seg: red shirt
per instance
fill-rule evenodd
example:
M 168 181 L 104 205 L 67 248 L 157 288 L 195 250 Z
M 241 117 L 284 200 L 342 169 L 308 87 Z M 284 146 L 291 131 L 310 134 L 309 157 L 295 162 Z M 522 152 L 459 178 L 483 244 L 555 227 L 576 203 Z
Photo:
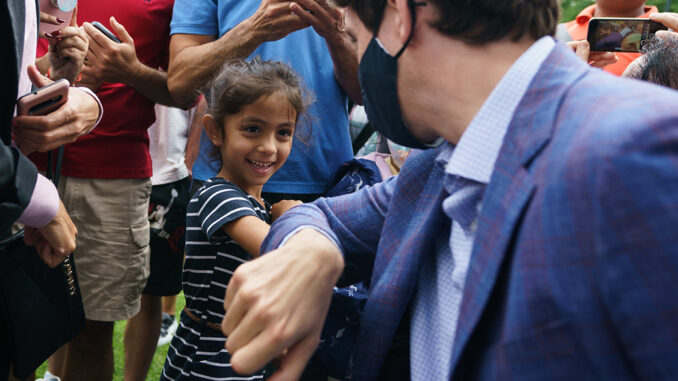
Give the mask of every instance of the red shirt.
M 581 11 L 575 20 L 565 23 L 565 26 L 574 41 L 586 40 L 588 31 L 589 20 L 594 17 L 596 5 L 594 4 Z M 603 70 L 620 77 L 630 63 L 641 55 L 640 53 L 614 53 L 617 55 L 618 61 L 614 64 L 604 67 Z M 646 6 L 645 9 L 646 12 L 638 18 L 648 18 L 651 13 L 659 11 L 656 6 Z
M 90 178 L 147 178 L 152 176 L 152 168 L 149 150 L 149 139 L 147 130 L 155 120 L 154 103 L 130 87 L 119 83 L 104 83 L 96 92 L 102 103 L 104 110 L 103 118 L 98 126 L 90 133 L 79 138 L 76 142 L 66 145 L 62 170 L 62 174 L 66 176 Z M 167 67 L 170 25 L 174 0 L 118 0 L 112 1 L 90 0 L 78 0 L 78 23 L 98 21 L 111 30 L 109 20 L 112 15 L 122 24 L 134 40 L 137 55 L 140 61 L 151 68 Z M 46 165 L 46 154 L 34 154 L 29 157 L 44 171 Z M 38 54 L 44 54 L 47 46 L 42 38 Z

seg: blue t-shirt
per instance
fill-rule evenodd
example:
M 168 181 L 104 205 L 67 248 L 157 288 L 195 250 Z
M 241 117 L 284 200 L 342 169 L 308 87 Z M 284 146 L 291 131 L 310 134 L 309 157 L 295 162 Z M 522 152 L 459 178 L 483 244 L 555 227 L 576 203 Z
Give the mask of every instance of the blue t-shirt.
M 264 192 L 303 194 L 317 194 L 325 192 L 331 176 L 341 164 L 353 157 L 348 127 L 347 97 L 341 89 L 334 76 L 333 65 L 325 40 L 310 27 L 290 34 L 278 41 L 266 42 L 259 46 L 250 57 L 258 56 L 265 60 L 279 61 L 290 65 L 303 79 L 304 84 L 315 95 L 315 101 L 308 112 L 311 118 L 311 133 L 307 143 L 295 138 L 291 154 L 283 167 L 274 174 L 264 187 Z M 176 0 L 171 25 L 171 33 L 207 35 L 219 37 L 250 16 L 257 10 L 260 2 L 247 0 Z M 203 131 L 200 146 L 200 154 L 193 168 L 193 178 L 200 180 L 205 180 L 215 176 L 218 172 L 219 163 L 209 161 L 209 153 L 213 146 Z

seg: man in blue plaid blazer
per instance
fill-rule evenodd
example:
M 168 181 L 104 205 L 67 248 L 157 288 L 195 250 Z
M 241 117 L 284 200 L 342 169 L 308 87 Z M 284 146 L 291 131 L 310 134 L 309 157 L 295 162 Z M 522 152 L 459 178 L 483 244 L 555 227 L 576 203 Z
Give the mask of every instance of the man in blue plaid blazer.
M 558 18 L 557 1 L 430 0 L 424 3 L 397 0 L 344 0 L 347 32 L 357 40 L 365 102 L 377 129 L 407 141 L 399 120 L 378 111 L 381 103 L 392 95 L 375 89 L 388 87 L 394 59 L 397 63 L 394 114 L 401 112 L 416 146 L 444 137 L 444 144 L 409 157 L 398 177 L 357 193 L 293 208 L 275 223 L 261 250 L 268 254 L 239 268 L 228 286 L 223 326 L 234 369 L 247 374 L 280 355 L 279 379 L 295 379 L 315 347 L 333 286 L 343 270 L 342 281 L 370 280 L 370 291 L 357 344 L 353 380 L 377 380 L 400 322 L 410 321 L 410 370 L 399 377 L 417 380 L 678 379 L 678 213 L 678 93 L 647 84 L 615 78 L 580 62 L 565 45 L 557 45 L 550 36 Z M 363 65 L 379 65 L 372 79 L 364 76 Z

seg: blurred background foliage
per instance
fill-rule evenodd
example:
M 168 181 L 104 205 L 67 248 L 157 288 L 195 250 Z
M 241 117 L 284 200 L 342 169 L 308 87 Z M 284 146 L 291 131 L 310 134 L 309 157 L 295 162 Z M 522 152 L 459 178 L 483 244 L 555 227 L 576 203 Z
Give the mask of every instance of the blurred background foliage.
M 573 20 L 580 11 L 586 7 L 593 4 L 594 0 L 565 0 L 560 2 L 562 7 L 561 21 L 564 22 Z M 667 11 L 667 4 L 670 4 L 670 8 L 672 12 L 678 12 L 678 0 L 651 0 L 647 1 L 647 5 L 654 5 L 658 7 L 659 11 Z

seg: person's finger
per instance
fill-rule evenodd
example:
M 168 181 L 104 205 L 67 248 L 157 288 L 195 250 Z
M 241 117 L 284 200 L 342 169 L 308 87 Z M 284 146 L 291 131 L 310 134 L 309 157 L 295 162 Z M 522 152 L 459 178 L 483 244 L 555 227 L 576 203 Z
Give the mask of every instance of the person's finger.
M 27 68 L 27 72 L 30 80 L 32 84 L 38 88 L 41 88 L 49 84 L 53 83 L 53 81 L 42 75 L 34 65 L 29 65 Z
M 311 25 L 315 25 L 322 26 L 319 19 L 315 13 L 307 11 L 306 9 L 302 8 L 299 4 L 295 3 L 290 3 L 290 11 L 294 13 L 299 19 Z
M 589 41 L 583 40 L 585 41 L 578 41 L 578 42 L 575 46 L 575 51 L 576 55 L 586 62 L 588 62 L 590 58 L 590 46 L 588 42 Z
M 71 18 L 69 25 L 73 27 L 78 27 L 77 20 L 78 8 L 77 4 L 72 13 Z
M 261 327 L 265 326 L 265 323 L 270 320 L 266 315 L 267 311 L 259 309 L 247 309 L 246 306 L 251 306 L 256 304 L 256 297 L 251 297 L 252 293 L 240 292 L 235 297 L 235 299 L 226 312 L 223 323 L 224 333 L 228 338 L 226 343 L 226 347 L 229 352 L 235 352 L 253 339 L 257 335 L 261 332 Z
M 283 352 L 289 346 L 294 343 L 288 343 L 284 342 L 283 338 L 279 336 L 272 336 L 273 332 L 263 331 L 245 346 L 235 351 L 228 350 L 231 355 L 231 365 L 233 370 L 240 374 L 251 374 L 262 368 L 264 365 Z M 230 339 L 231 338 L 227 338 L 227 346 Z
M 318 343 L 314 336 L 310 336 L 288 349 L 286 353 L 279 359 L 280 369 L 268 380 L 273 381 L 298 380 L 301 375 L 308 361 L 316 348 Z
M 80 35 L 80 31 L 78 27 L 74 27 L 70 26 L 64 28 L 59 31 L 60 32 L 57 37 L 60 39 L 65 39 L 69 37 L 81 36 Z
M 110 20 L 110 24 L 112 28 L 114 33 L 118 36 L 122 43 L 124 43 L 129 44 L 134 42 L 132 38 L 126 30 L 123 25 L 118 22 L 115 18 L 116 17 L 111 17 Z
M 246 312 L 245 304 L 239 291 L 243 281 L 244 277 L 242 273 L 246 271 L 246 264 L 244 264 L 233 274 L 227 286 L 226 294 L 224 300 L 224 309 L 226 313 L 222 322 L 222 330 L 227 337 L 236 327 L 244 316 Z
M 655 35 L 657 38 L 662 39 L 666 39 L 672 37 L 672 36 L 677 37 L 678 37 L 678 33 L 670 31 L 657 31 Z
M 291 8 L 295 6 L 305 11 L 314 15 L 319 18 L 322 22 L 327 23 L 329 22 L 330 24 L 336 21 L 336 18 L 340 13 L 336 8 L 331 6 L 327 1 L 323 0 L 296 0 L 290 4 Z
M 592 61 L 590 62 L 590 66 L 599 68 L 603 68 L 609 65 L 613 64 L 617 62 L 616 58 L 615 60 L 604 60 Z
M 675 31 L 678 31 L 678 13 L 665 12 L 663 13 L 654 13 L 650 14 L 649 18 L 654 21 L 658 22 Z
M 87 34 L 89 42 L 89 50 L 95 54 L 99 51 L 105 50 L 112 41 L 111 41 L 97 29 L 88 22 L 86 22 L 82 25 L 84 29 Z
M 57 147 L 63 143 L 60 141 L 55 141 L 51 136 L 52 132 L 48 131 L 46 132 L 26 130 L 25 130 L 15 132 L 15 140 L 19 146 L 22 152 L 35 152 L 33 151 L 45 152 Z
M 33 235 L 35 231 L 34 229 L 28 226 L 25 226 L 24 231 L 24 241 L 26 245 L 31 246 L 35 244 L 35 239 L 34 241 Z
M 576 51 L 577 46 L 578 46 L 586 42 L 586 40 L 579 40 L 577 41 L 570 41 L 566 42 L 566 46 L 567 45 L 574 51 Z
M 226 298 L 225 300 L 225 309 L 226 313 L 222 322 L 222 330 L 225 336 L 229 337 L 230 335 L 240 323 L 245 315 L 247 311 L 244 303 L 236 300 L 235 302 L 229 303 L 229 307 L 226 307 Z M 229 284 L 227 291 L 231 288 L 231 285 Z M 235 296 L 236 299 L 239 296 Z
M 55 25 L 59 25 L 63 23 L 64 21 L 57 17 L 41 11 L 40 14 L 40 22 Z
M 41 244 L 39 249 L 41 257 L 44 259 L 45 258 L 49 258 L 52 252 L 52 248 L 47 241 L 43 241 L 43 243 Z M 51 266 L 49 267 L 53 267 L 55 266 Z M 47 264 L 50 265 L 50 263 Z M 47 261 L 50 262 L 52 261 Z

